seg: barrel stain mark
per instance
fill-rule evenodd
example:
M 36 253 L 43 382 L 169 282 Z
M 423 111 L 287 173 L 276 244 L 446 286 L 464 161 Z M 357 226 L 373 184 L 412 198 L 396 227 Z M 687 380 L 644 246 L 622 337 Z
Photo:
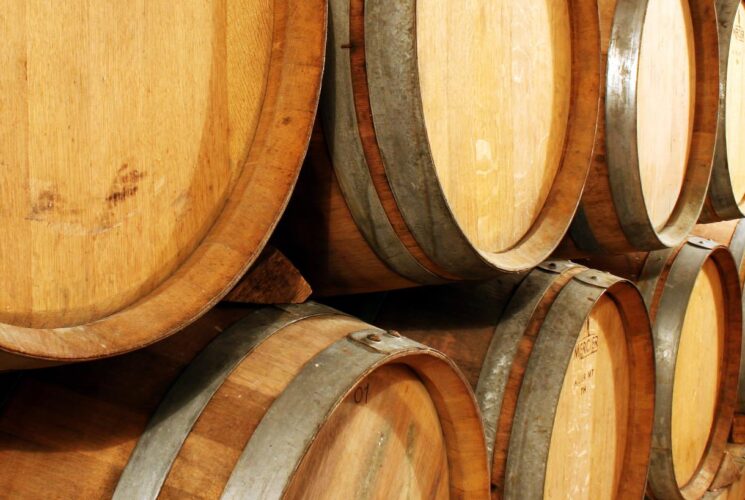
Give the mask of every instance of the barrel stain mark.
M 81 214 L 81 210 L 67 206 L 63 197 L 54 189 L 44 189 L 37 195 L 25 220 L 34 221 L 47 221 L 51 219 L 62 220 L 76 218 Z
M 139 183 L 147 174 L 136 169 L 131 169 L 128 163 L 125 163 L 118 169 L 117 174 L 112 183 L 108 194 L 105 199 L 109 206 L 113 207 L 136 195 L 139 189 Z
M 34 216 L 39 216 L 44 213 L 54 211 L 57 206 L 61 204 L 62 198 L 56 191 L 50 190 L 42 190 L 39 194 L 36 200 L 32 205 L 30 218 L 34 218 Z
M 407 428 L 406 441 L 406 446 L 405 451 L 407 462 L 413 467 L 416 462 L 415 448 L 418 438 L 417 428 L 414 423 L 410 423 Z M 406 498 L 412 498 L 412 475 L 407 473 L 409 469 L 407 466 L 405 473 L 405 486 Z
M 384 428 L 380 433 L 377 443 L 373 448 L 371 455 L 367 462 L 368 466 L 364 477 L 359 487 L 355 498 L 362 500 L 374 498 L 376 490 L 374 485 L 376 478 L 384 464 L 385 453 L 392 431 L 391 426 L 386 423 Z
M 49 229 L 62 233 L 85 234 L 86 230 L 81 228 L 83 227 L 80 221 L 83 209 L 70 204 L 55 188 L 46 188 L 37 193 L 28 214 L 23 218 L 28 221 L 47 223 Z
M 416 439 L 417 436 L 416 427 L 412 422 L 408 427 L 407 431 L 406 442 L 406 456 L 410 463 L 414 463 L 415 459 L 414 450 L 415 445 L 417 440 Z

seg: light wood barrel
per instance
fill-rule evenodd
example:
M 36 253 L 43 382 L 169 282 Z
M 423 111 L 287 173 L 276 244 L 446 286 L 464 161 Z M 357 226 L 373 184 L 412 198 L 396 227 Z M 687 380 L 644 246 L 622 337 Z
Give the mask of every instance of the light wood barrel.
M 574 256 L 581 252 L 604 254 L 675 247 L 683 241 L 697 220 L 703 205 L 712 168 L 719 103 L 717 21 L 713 3 L 709 0 L 604 0 L 601 4 L 600 22 L 605 76 L 602 87 L 604 103 L 595 143 L 595 158 L 575 221 L 559 255 Z
M 719 29 L 720 81 L 721 86 L 717 132 L 717 138 L 712 176 L 706 203 L 700 221 L 707 222 L 740 218 L 745 216 L 745 143 L 743 139 L 745 135 L 745 4 L 740 0 L 716 0 L 716 9 Z
M 0 478 L 4 494 L 12 497 L 43 496 L 52 490 L 61 498 L 240 498 L 321 498 L 332 492 L 338 498 L 487 498 L 489 486 L 486 449 L 477 406 L 471 389 L 451 361 L 430 348 L 319 305 L 312 303 L 250 311 L 240 322 L 217 335 L 228 319 L 217 311 L 187 335 L 177 335 L 162 344 L 108 362 L 52 369 L 19 376 L 16 386 L 8 391 L 0 415 L 0 454 L 4 466 Z
M 715 241 L 728 247 L 733 256 L 738 269 L 741 288 L 745 282 L 745 220 L 741 219 L 708 224 L 698 224 L 693 231 L 695 235 Z M 745 444 L 745 356 L 741 352 L 740 377 L 737 406 L 732 428 L 731 439 L 734 443 Z M 743 317 L 745 317 L 745 301 L 743 307 Z
M 654 366 L 651 330 L 644 303 L 636 288 L 626 280 L 558 260 L 536 268 L 521 281 L 511 276 L 476 286 L 454 286 L 410 290 L 388 294 L 384 302 L 379 304 L 376 322 L 446 352 L 457 362 L 477 391 L 492 459 L 492 498 L 537 499 L 641 498 L 644 492 L 652 433 L 654 398 Z
M 5 8 L 0 22 L 5 40 L 0 51 L 3 64 L 0 148 L 0 238 L 3 242 L 0 260 L 0 369 L 98 358 L 140 348 L 186 326 L 223 296 L 256 259 L 285 207 L 304 157 L 316 110 L 325 51 L 326 0 L 184 1 L 157 0 L 135 9 L 129 4 L 73 1 L 58 4 L 18 1 Z
M 679 248 L 593 261 L 594 264 L 637 281 L 650 311 L 654 333 L 657 382 L 654 439 L 649 477 L 649 488 L 655 498 L 700 498 L 712 483 L 723 459 L 737 401 L 742 331 L 742 305 L 736 265 L 730 252 L 724 247 L 700 238 L 692 238 Z
M 316 175 L 333 183 L 310 187 L 290 215 L 288 239 L 296 251 L 287 249 L 318 293 L 362 292 L 400 287 L 402 280 L 420 285 L 460 279 L 482 279 L 503 271 L 525 270 L 545 259 L 560 242 L 575 212 L 591 160 L 598 108 L 599 50 L 596 0 L 572 0 L 468 4 L 452 1 L 384 2 L 335 0 L 329 3 L 331 15 L 327 66 L 320 114 L 324 144 L 311 152 L 308 169 L 329 170 Z M 309 221 L 308 213 L 320 213 L 322 221 Z M 367 248 L 361 255 L 355 250 L 361 246 Z

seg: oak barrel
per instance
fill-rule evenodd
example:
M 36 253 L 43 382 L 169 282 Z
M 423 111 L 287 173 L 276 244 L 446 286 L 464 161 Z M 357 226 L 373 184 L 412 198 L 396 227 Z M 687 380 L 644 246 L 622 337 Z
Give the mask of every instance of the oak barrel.
M 695 236 L 679 247 L 647 253 L 592 260 L 593 264 L 637 281 L 650 311 L 655 341 L 655 353 L 657 382 L 654 437 L 648 487 L 655 498 L 700 498 L 711 484 L 723 459 L 738 397 L 738 376 L 741 358 L 742 314 L 741 294 L 736 265 L 731 253 L 725 247 Z
M 697 225 L 694 230 L 695 235 L 715 241 L 728 247 L 733 256 L 738 269 L 741 288 L 745 282 L 745 220 L 731 220 L 714 223 Z M 732 441 L 736 443 L 745 444 L 745 355 L 741 355 L 740 378 L 738 393 L 738 399 L 731 436 Z M 743 315 L 745 318 L 745 301 L 743 307 Z
M 598 109 L 599 49 L 596 0 L 573 0 L 464 4 L 460 2 L 401 2 L 332 0 L 330 4 L 328 63 L 321 102 L 318 147 L 312 148 L 307 168 L 315 170 L 320 184 L 309 184 L 288 214 L 289 252 L 319 294 L 369 291 L 463 279 L 483 279 L 499 272 L 529 269 L 547 257 L 559 243 L 573 218 L 590 164 Z
M 59 497 L 132 499 L 165 498 L 321 498 L 333 491 L 334 498 L 390 498 L 396 494 L 412 498 L 488 498 L 487 454 L 478 409 L 470 388 L 452 362 L 432 349 L 320 305 L 311 304 L 246 310 L 214 311 L 188 332 L 136 353 L 104 362 L 56 368 L 20 375 L 14 386 L 7 389 L 0 415 L 0 484 L 5 496 L 44 496 L 51 490 Z M 218 335 L 218 331 L 242 312 L 244 318 Z
M 325 53 L 326 0 L 194 1 L 175 2 L 159 0 L 134 8 L 128 2 L 108 3 L 75 1 L 55 4 L 19 1 L 5 7 L 0 24 L 4 37 L 0 57 L 3 62 L 0 150 L 0 238 L 3 242 L 0 260 L 0 370 L 104 357 L 140 348 L 186 326 L 228 292 L 260 252 L 285 207 L 304 157 L 316 110 Z
M 684 240 L 699 217 L 711 175 L 716 133 L 719 95 L 717 25 L 714 3 L 709 0 L 606 0 L 601 3 L 600 24 L 605 78 L 602 83 L 603 111 L 600 115 L 593 162 L 578 212 L 559 255 L 574 257 L 580 253 L 622 253 L 637 250 L 651 250 L 677 246 Z
M 641 498 L 644 492 L 652 433 L 654 398 L 654 361 L 650 326 L 644 303 L 636 288 L 627 281 L 571 263 L 556 261 L 539 266 L 524 278 L 506 277 L 475 286 L 454 285 L 389 293 L 377 307 L 376 322 L 449 354 L 458 363 L 475 389 L 483 417 L 492 461 L 492 498 L 523 499 L 551 499 Z
M 745 135 L 745 4 L 740 0 L 716 0 L 716 7 L 719 29 L 720 84 L 721 88 L 717 129 L 717 138 L 712 176 L 706 203 L 700 219 L 703 223 L 745 217 L 745 143 L 742 139 Z

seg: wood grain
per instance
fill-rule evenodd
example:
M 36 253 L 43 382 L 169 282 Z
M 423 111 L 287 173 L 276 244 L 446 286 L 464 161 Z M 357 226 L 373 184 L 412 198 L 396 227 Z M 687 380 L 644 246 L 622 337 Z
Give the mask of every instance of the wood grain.
M 574 258 L 590 255 L 616 254 L 676 247 L 685 239 L 700 216 L 713 166 L 717 134 L 717 118 L 719 110 L 719 54 L 716 10 L 708 0 L 653 0 L 641 3 L 612 0 L 601 0 L 599 4 L 604 79 L 601 85 L 601 105 L 604 110 L 598 125 L 592 165 L 578 213 L 570 230 L 571 241 L 565 239 L 555 257 Z
M 631 396 L 629 369 L 630 365 L 624 330 L 624 321 L 618 308 L 610 298 L 601 297 L 579 335 L 576 348 L 566 372 L 560 397 L 552 436 L 544 489 L 546 498 L 596 499 L 613 497 L 621 480 L 628 436 L 629 401 Z M 597 343 L 597 352 L 585 356 L 582 348 L 589 339 Z
M 489 252 L 501 252 L 517 244 L 533 226 L 545 203 L 562 160 L 567 133 L 571 98 L 572 70 L 572 31 L 569 2 L 541 1 L 478 5 L 451 1 L 421 0 L 417 7 L 417 50 L 424 115 L 436 170 L 450 206 L 470 240 L 480 249 Z
M 479 280 L 496 276 L 501 271 L 522 272 L 543 261 L 558 244 L 574 215 L 591 160 L 597 119 L 600 70 L 597 0 L 572 0 L 503 6 L 444 5 L 449 15 L 442 16 L 442 5 L 432 1 L 367 5 L 361 0 L 350 2 L 336 0 L 331 4 L 333 41 L 320 117 L 328 148 L 312 148 L 307 164 L 335 170 L 330 182 L 325 175 L 298 197 L 283 228 L 287 230 L 288 252 L 308 262 L 311 286 L 321 295 L 366 292 L 460 280 Z M 324 223 L 309 229 L 307 211 L 318 210 Z M 334 197 L 343 195 L 344 207 Z
M 350 385 L 330 395 L 338 401 L 318 423 L 298 466 L 286 484 L 288 498 L 387 498 L 408 493 L 408 498 L 447 498 L 482 499 L 488 497 L 488 470 L 482 427 L 474 398 L 461 374 L 441 354 L 419 347 L 384 355 L 350 380 Z M 288 313 L 288 309 L 221 306 L 190 327 L 189 331 L 148 348 L 116 359 L 26 373 L 15 384 L 1 385 L 3 399 L 0 408 L 0 458 L 6 466 L 0 473 L 4 494 L 16 498 L 60 497 L 110 497 L 146 424 L 171 385 L 194 357 L 231 322 L 244 315 L 247 322 Z M 293 309 L 288 323 L 262 323 L 255 328 L 278 328 L 252 350 L 220 381 L 207 365 L 199 376 L 219 385 L 188 430 L 158 493 L 158 498 L 219 498 L 245 449 L 267 418 L 267 412 L 302 375 L 316 355 L 342 343 L 338 356 L 346 356 L 354 349 L 368 349 L 347 339 L 348 334 L 373 327 L 329 309 L 304 316 L 306 309 Z M 279 417 L 290 426 L 299 425 L 304 414 L 283 414 Z M 243 322 L 226 333 L 258 334 Z M 309 387 L 307 398 L 324 398 L 325 387 Z M 183 396 L 190 398 L 204 388 L 199 383 Z M 173 416 L 159 414 L 158 426 Z
M 704 265 L 694 285 L 682 327 L 674 377 L 671 429 L 672 437 L 672 451 L 676 478 L 680 486 L 684 486 L 697 470 L 707 448 L 719 403 L 719 392 L 723 370 L 723 354 L 726 330 L 726 314 L 723 283 L 715 263 L 709 260 Z
M 306 302 L 312 292 L 310 286 L 297 269 L 281 252 L 272 246 L 268 246 L 251 269 L 223 300 L 230 302 L 262 304 L 290 304 Z
M 221 307 L 212 310 L 182 333 L 143 350 L 109 360 L 30 372 L 6 392 L 6 402 L 0 410 L 0 460 L 7 465 L 6 474 L 0 472 L 0 484 L 5 494 L 20 498 L 38 498 L 46 496 L 53 490 L 58 497 L 110 497 L 120 475 L 148 420 L 173 381 L 198 352 L 228 326 L 249 312 L 246 307 Z
M 726 129 L 727 158 L 733 193 L 738 204 L 745 201 L 745 143 L 743 139 L 745 131 L 745 5 L 741 1 L 738 7 L 733 26 L 732 37 L 730 43 L 727 71 L 726 118 Z
M 733 417 L 738 400 L 738 379 L 741 361 L 742 323 L 742 305 L 737 264 L 727 249 L 712 242 L 691 237 L 688 242 L 674 249 L 612 257 L 592 258 L 587 263 L 601 269 L 609 270 L 635 281 L 642 290 L 649 308 L 655 337 L 656 393 L 654 434 L 659 446 L 653 447 L 649 478 L 649 494 L 663 498 L 679 495 L 685 498 L 700 498 L 710 487 L 722 462 L 729 437 L 737 435 L 737 425 L 732 429 Z M 732 223 L 720 223 L 706 226 L 710 236 L 718 232 L 727 236 L 727 227 L 733 228 Z
M 4 57 L 15 70 L 0 88 L 2 95 L 15 96 L 4 109 L 8 121 L 21 125 L 2 140 L 3 184 L 6 188 L 1 213 L 5 214 L 1 237 L 12 244 L 0 263 L 4 276 L 0 321 L 31 327 L 71 326 L 105 317 L 152 291 L 188 257 L 214 223 L 241 170 L 256 127 L 265 89 L 272 39 L 273 9 L 268 2 L 205 2 L 189 1 L 110 6 L 71 2 L 58 6 L 35 2 L 15 2 L 20 11 L 4 16 L 12 43 L 3 46 Z
M 547 432 L 547 463 L 513 473 L 541 485 L 544 498 L 605 498 L 641 495 L 645 485 L 651 435 L 654 392 L 651 332 L 642 302 L 636 289 L 627 284 L 613 287 L 595 303 L 584 297 L 576 302 L 577 315 L 586 310 L 587 316 L 571 344 L 558 346 L 558 337 L 563 325 L 553 323 L 550 319 L 557 300 L 568 292 L 586 268 L 575 266 L 551 273 L 547 267 L 535 270 L 522 279 L 498 280 L 468 286 L 464 284 L 390 292 L 379 306 L 375 322 L 445 352 L 459 364 L 479 395 L 482 412 L 489 411 L 487 436 L 493 437 L 492 474 L 492 498 L 524 498 L 524 492 L 508 488 L 506 473 L 509 461 L 518 456 L 538 456 L 539 450 L 513 448 L 515 437 L 514 422 L 522 401 L 528 370 L 542 374 L 561 358 L 568 347 L 572 352 L 567 357 L 568 366 L 561 377 L 546 377 L 540 388 L 555 387 L 558 400 L 555 414 Z M 535 355 L 536 342 L 550 342 L 548 338 L 554 338 L 556 351 L 546 359 Z M 494 387 L 481 385 L 478 378 L 493 371 L 504 371 Z M 493 343 L 506 338 L 514 353 L 495 350 Z M 520 434 L 537 432 L 537 421 L 521 430 Z M 512 332 L 512 321 L 519 321 L 520 330 Z
M 310 448 L 288 490 L 288 498 L 330 498 L 342 500 L 353 498 L 401 498 L 450 499 L 448 488 L 447 446 L 444 441 L 439 417 L 426 388 L 415 374 L 405 367 L 391 364 L 376 371 L 363 380 L 334 413 Z M 391 408 L 409 408 L 390 418 L 385 417 Z M 327 478 L 335 478 L 331 489 Z
M 318 97 L 325 42 L 325 2 L 216 0 L 209 2 L 140 2 L 136 8 L 70 2 L 58 9 L 35 2 L 18 2 L 3 16 L 9 41 L 0 52 L 9 69 L 0 80 L 0 93 L 14 97 L 0 112 L 4 122 L 18 124 L 2 137 L 2 182 L 8 194 L 2 197 L 2 236 L 8 243 L 0 267 L 7 277 L 0 293 L 4 306 L 0 316 L 0 340 L 4 369 L 44 364 L 48 360 L 64 361 L 99 358 L 141 347 L 185 327 L 225 294 L 258 256 L 287 201 L 306 148 Z
M 320 124 L 316 122 L 310 144 L 308 155 L 286 213 L 278 227 L 275 237 L 276 244 L 293 262 L 308 280 L 316 294 L 320 296 L 372 292 L 381 290 L 412 287 L 417 284 L 397 275 L 375 254 L 354 222 L 337 180 Z
M 362 323 L 351 318 L 322 316 L 308 319 L 285 327 L 280 335 L 272 336 L 259 346 L 228 378 L 205 408 L 184 443 L 163 485 L 163 493 L 166 497 L 181 498 L 185 496 L 211 498 L 219 497 L 240 456 L 266 411 L 299 372 L 307 361 L 347 333 L 360 327 Z
M 639 164 L 642 188 L 652 224 L 658 231 L 665 226 L 678 200 L 685 176 L 692 131 L 695 93 L 695 57 L 690 10 L 687 0 L 650 0 L 644 23 L 638 72 L 637 113 Z

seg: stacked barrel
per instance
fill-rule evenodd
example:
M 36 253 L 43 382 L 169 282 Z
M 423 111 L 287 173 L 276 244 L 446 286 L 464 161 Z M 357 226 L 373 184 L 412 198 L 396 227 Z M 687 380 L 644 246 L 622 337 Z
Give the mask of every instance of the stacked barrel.
M 0 464 L 1 491 L 10 498 L 291 498 L 656 499 L 745 498 L 745 357 L 741 356 L 745 243 L 745 4 L 740 0 L 534 0 L 530 1 L 368 0 L 152 1 L 134 7 L 75 1 L 53 6 L 20 0 L 2 14 L 4 76 L 0 78 L 0 271 Z

